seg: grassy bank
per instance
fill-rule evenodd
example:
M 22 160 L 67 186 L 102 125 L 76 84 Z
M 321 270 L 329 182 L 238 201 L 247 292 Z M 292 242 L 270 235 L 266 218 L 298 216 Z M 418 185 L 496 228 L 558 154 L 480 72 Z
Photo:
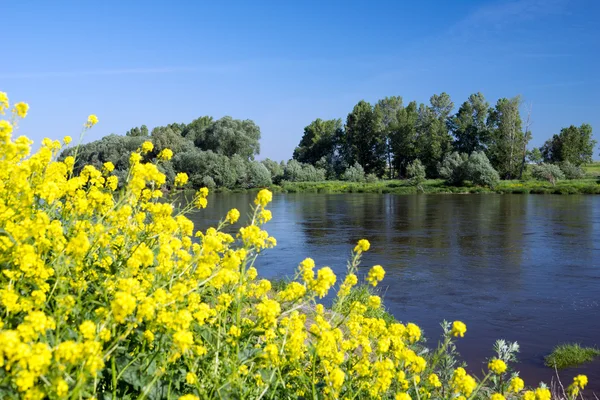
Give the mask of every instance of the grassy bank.
M 559 369 L 581 365 L 581 364 L 593 361 L 595 358 L 600 356 L 600 350 L 592 347 L 582 347 L 578 344 L 564 344 L 556 347 L 551 354 L 545 357 L 545 364 L 549 367 L 555 367 Z
M 442 180 L 427 180 L 422 184 L 423 192 L 427 194 L 446 193 L 484 193 L 547 194 L 600 194 L 600 185 L 596 178 L 587 178 L 583 179 L 558 181 L 555 186 L 548 182 L 531 180 L 523 181 L 513 180 L 503 181 L 493 189 L 484 187 L 469 185 L 459 187 L 449 186 Z M 338 181 L 308 182 L 285 182 L 273 188 L 278 191 L 290 193 L 299 192 L 322 193 L 379 193 L 412 194 L 417 193 L 417 188 L 411 185 L 406 180 L 390 180 L 365 183 Z

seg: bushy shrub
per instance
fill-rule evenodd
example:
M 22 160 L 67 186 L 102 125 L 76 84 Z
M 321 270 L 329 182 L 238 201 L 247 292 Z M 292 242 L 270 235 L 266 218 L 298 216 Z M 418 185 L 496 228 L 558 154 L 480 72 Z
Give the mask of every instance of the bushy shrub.
M 341 179 L 345 181 L 356 182 L 365 182 L 365 173 L 363 168 L 358 162 L 346 169 L 346 171 L 342 174 Z
M 424 166 L 419 159 L 416 159 L 407 166 L 407 176 L 411 184 L 411 185 L 415 186 L 420 189 L 422 189 L 422 184 L 426 178 L 426 170 Z
M 461 185 L 466 178 L 462 167 L 468 158 L 468 155 L 457 153 L 459 152 L 454 152 L 445 156 L 442 162 L 438 168 L 439 176 L 447 181 L 450 185 Z
M 560 164 L 560 168 L 564 175 L 566 179 L 582 179 L 585 175 L 585 174 L 584 170 L 580 167 L 573 164 L 568 161 L 566 161 Z
M 247 168 L 246 181 L 242 187 L 249 188 L 257 188 L 262 187 L 262 188 L 270 186 L 272 184 L 271 175 L 269 171 L 264 164 L 256 161 L 251 161 L 247 163 Z
M 279 163 L 268 158 L 261 161 L 269 171 L 271 176 L 272 182 L 278 185 L 283 178 L 284 171 L 284 167 L 283 162 Z
M 473 152 L 463 166 L 463 171 L 465 178 L 469 180 L 475 185 L 494 187 L 499 183 L 500 179 L 498 172 L 493 167 L 484 152 Z
M 370 174 L 366 174 L 365 179 L 366 182 L 369 183 L 374 183 L 379 181 L 379 179 L 376 174 L 372 173 L 368 173 Z
M 475 151 L 469 157 L 465 154 L 461 154 L 454 152 L 446 156 L 439 167 L 439 175 L 448 182 L 448 184 L 457 186 L 461 185 L 466 181 L 471 181 L 474 185 L 488 186 L 493 187 L 497 185 L 500 179 L 498 173 L 491 164 L 485 153 Z
M 319 182 L 325 180 L 326 172 L 325 170 L 315 167 L 309 164 L 304 164 L 292 159 L 287 164 L 284 171 L 283 179 L 287 181 L 294 182 Z
M 200 186 L 198 187 L 205 187 L 211 189 L 212 189 L 216 188 L 216 184 L 213 178 L 209 176 L 205 176 L 202 178 L 202 182 Z
M 544 180 L 549 182 L 555 185 L 557 181 L 565 178 L 564 174 L 558 166 L 554 164 L 542 163 L 541 164 L 532 166 L 532 175 L 535 179 L 540 180 Z
M 189 207 L 177 211 L 171 202 L 161 200 L 165 177 L 155 164 L 140 162 L 147 145 L 130 155 L 130 172 L 121 192 L 115 193 L 117 183 L 108 164 L 101 171 L 92 166 L 83 167 L 81 174 L 70 174 L 75 160 L 53 161 L 62 144 L 45 139 L 39 151 L 29 157 L 30 143 L 21 139 L 11 140 L 12 123 L 0 120 L 0 195 L 4 212 L 0 213 L 0 316 L 0 397 L 4 399 L 168 399 L 191 400 L 219 398 L 273 399 L 310 398 L 400 399 L 419 398 L 505 398 L 551 398 L 545 386 L 523 394 L 524 382 L 507 368 L 519 347 L 500 341 L 484 375 L 479 380 L 458 364 L 454 341 L 467 331 L 463 322 L 443 323 L 443 337 L 436 349 L 425 350 L 419 327 L 412 323 L 403 324 L 380 315 L 381 299 L 375 294 L 365 297 L 367 303 L 351 302 L 362 255 L 371 245 L 361 239 L 353 250 L 346 277 L 341 281 L 334 304 L 348 313 L 337 313 L 325 308 L 320 300 L 327 295 L 338 279 L 328 266 L 317 270 L 310 257 L 299 263 L 297 279 L 276 290 L 268 280 L 258 278 L 257 255 L 277 243 L 261 227 L 272 218 L 268 207 L 273 195 L 264 189 L 257 194 L 249 225 L 232 232 L 241 213 L 233 208 L 217 226 L 197 233 L 185 212 L 207 206 L 208 189 L 200 188 Z M 372 266 L 365 281 L 374 287 L 385 277 L 382 266 Z M 573 397 L 586 385 L 587 377 L 578 375 L 568 390 Z M 91 115 L 86 126 L 94 125 L 98 119 Z M 184 172 L 175 180 L 185 185 Z M 0 112 L 4 100 L 0 92 Z

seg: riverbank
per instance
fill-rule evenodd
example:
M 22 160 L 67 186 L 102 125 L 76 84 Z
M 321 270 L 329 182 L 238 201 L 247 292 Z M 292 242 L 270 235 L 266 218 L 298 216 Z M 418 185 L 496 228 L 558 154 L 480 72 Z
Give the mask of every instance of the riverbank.
M 517 194 L 600 194 L 600 185 L 597 178 L 587 178 L 583 179 L 558 181 L 555 186 L 549 182 L 530 180 L 525 181 L 513 180 L 502 181 L 496 187 L 491 188 L 472 185 L 456 186 L 450 186 L 443 180 L 427 180 L 422 185 L 422 190 L 418 190 L 406 180 L 385 180 L 367 183 L 339 181 L 307 182 L 284 182 L 280 185 L 274 185 L 272 189 L 276 191 L 288 193 L 304 192 L 315 193 L 375 193 L 414 194 L 418 192 L 429 194 L 449 194 L 486 193 Z

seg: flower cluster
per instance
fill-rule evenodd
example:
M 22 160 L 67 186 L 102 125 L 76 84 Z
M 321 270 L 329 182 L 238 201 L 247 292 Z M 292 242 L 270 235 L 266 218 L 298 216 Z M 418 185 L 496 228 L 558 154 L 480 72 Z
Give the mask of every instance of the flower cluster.
M 99 169 L 86 165 L 75 175 L 73 156 L 57 161 L 62 142 L 44 139 L 39 150 L 30 156 L 31 141 L 25 137 L 11 138 L 16 124 L 2 119 L 0 129 L 0 398 L 46 399 L 167 398 L 186 400 L 213 398 L 364 398 L 411 399 L 483 397 L 482 383 L 492 375 L 494 400 L 510 396 L 546 400 L 545 387 L 526 392 L 521 378 L 496 379 L 506 372 L 508 360 L 495 359 L 489 363 L 491 372 L 479 382 L 463 368 L 445 367 L 439 362 L 454 339 L 465 335 L 466 325 L 458 321 L 445 330 L 443 345 L 436 352 L 425 352 L 419 326 L 382 318 L 382 299 L 373 293 L 365 302 L 353 300 L 352 292 L 359 283 L 359 259 L 371 246 L 364 238 L 357 243 L 347 276 L 340 282 L 337 298 L 345 312 L 326 309 L 318 300 L 330 294 L 338 280 L 331 267 L 317 268 L 313 259 L 301 261 L 295 279 L 277 290 L 268 280 L 259 278 L 255 262 L 260 252 L 277 244 L 263 227 L 271 218 L 271 191 L 260 190 L 248 226 L 233 228 L 241 213 L 233 208 L 218 225 L 199 232 L 185 213 L 208 206 L 208 189 L 201 188 L 189 205 L 179 211 L 163 189 L 165 176 L 155 164 L 143 162 L 143 154 L 154 151 L 152 142 L 146 142 L 130 156 L 130 171 L 117 194 L 118 180 L 111 162 Z M 384 278 L 385 270 L 377 265 L 369 270 L 365 281 L 374 287 Z M 12 113 L 21 118 L 29 112 L 26 103 L 17 103 Z M 578 393 L 588 381 L 580 375 L 573 384 L 571 393 Z M 0 92 L 0 114 L 10 107 L 7 94 Z M 99 118 L 90 115 L 83 129 L 94 127 Z M 174 153 L 163 148 L 157 159 L 168 160 Z M 188 175 L 179 174 L 175 183 L 185 185 Z M 64 145 L 71 143 L 71 137 L 64 137 Z

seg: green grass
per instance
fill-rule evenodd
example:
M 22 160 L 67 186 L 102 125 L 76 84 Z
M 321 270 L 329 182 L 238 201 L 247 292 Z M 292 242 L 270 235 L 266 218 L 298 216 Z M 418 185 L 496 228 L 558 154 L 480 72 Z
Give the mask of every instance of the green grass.
M 596 177 L 600 176 L 600 162 L 592 162 L 594 163 L 584 164 L 582 167 L 586 174 L 586 176 L 595 177 Z
M 423 183 L 423 192 L 427 194 L 448 193 L 467 193 L 536 194 L 600 194 L 600 185 L 597 178 L 586 178 L 574 180 L 560 180 L 554 186 L 549 182 L 533 180 L 508 180 L 502 181 L 494 189 L 467 184 L 461 187 L 449 186 L 442 180 L 428 180 Z M 413 194 L 417 193 L 417 189 L 405 180 L 379 180 L 381 181 L 365 183 L 340 181 L 306 182 L 284 182 L 279 186 L 273 186 L 273 190 L 291 193 L 301 192 L 316 193 L 376 193 Z
M 561 344 L 563 345 L 556 346 L 551 354 L 545 357 L 545 366 L 561 369 L 580 365 L 584 363 L 589 362 L 600 355 L 600 349 L 589 347 L 582 347 L 578 344 Z

